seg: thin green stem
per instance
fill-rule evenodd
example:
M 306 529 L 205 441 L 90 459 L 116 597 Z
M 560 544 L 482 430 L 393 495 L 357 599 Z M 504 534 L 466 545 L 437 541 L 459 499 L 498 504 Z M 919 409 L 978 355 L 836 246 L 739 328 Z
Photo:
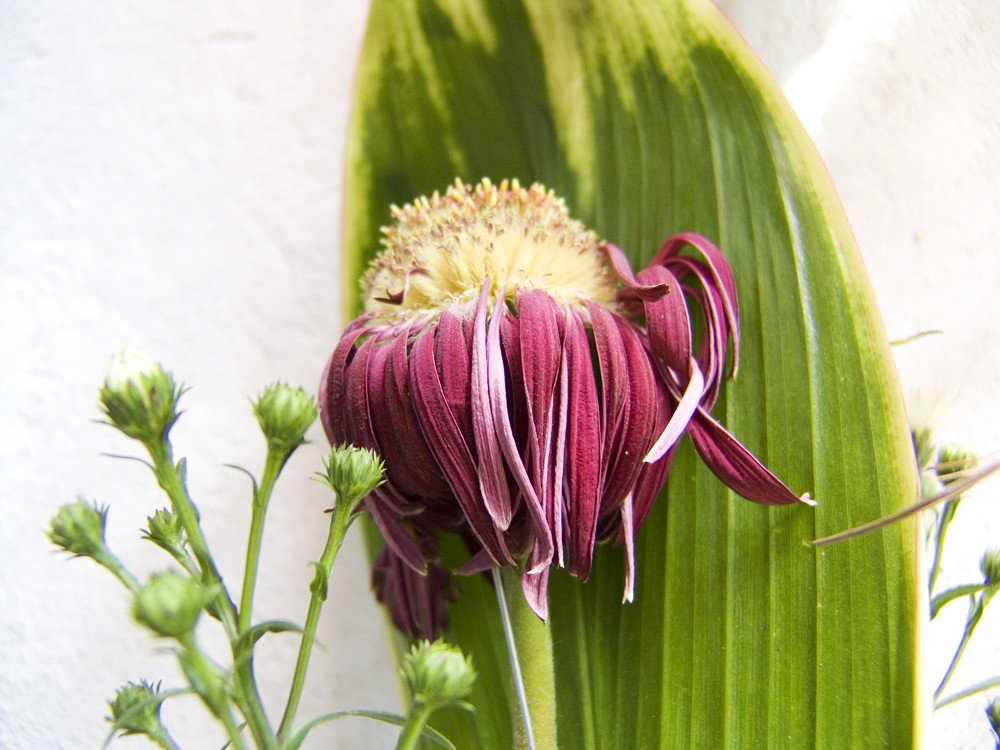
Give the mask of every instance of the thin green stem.
M 982 615 L 984 604 L 983 597 L 977 599 L 973 598 L 970 606 L 970 610 L 960 644 L 953 657 L 942 680 L 934 693 L 934 701 L 938 700 L 952 676 L 960 659 L 963 654 Z
M 164 750 L 180 750 L 179 746 L 174 741 L 165 728 L 161 728 L 161 731 L 148 734 L 150 740 L 156 743 Z
M 169 442 L 165 439 L 145 444 L 153 461 L 153 470 L 159 484 L 169 497 L 174 511 L 179 517 L 190 547 L 202 573 L 202 582 L 208 585 L 215 585 L 219 587 L 220 610 L 219 614 L 231 641 L 236 637 L 234 606 L 225 588 L 220 574 L 210 553 L 200 525 L 198 513 L 188 494 L 182 478 L 172 459 L 172 452 Z
M 520 694 L 523 688 L 523 700 L 519 699 L 514 704 L 514 750 L 557 750 L 555 692 L 551 632 L 547 624 L 540 620 L 528 605 L 522 592 L 520 569 L 504 568 L 494 575 L 501 612 L 509 618 L 510 633 L 508 644 L 510 649 L 515 690 Z M 522 720 L 525 710 L 521 706 L 526 706 L 527 720 Z M 517 678 L 518 672 L 521 679 L 519 688 Z
M 934 707 L 936 709 L 946 706 L 985 691 L 1000 687 L 1000 677 L 996 677 L 973 685 L 946 698 L 935 702 Z
M 979 584 L 967 584 L 947 590 L 935 596 L 931 601 L 931 619 L 935 618 L 940 610 L 947 604 L 954 600 L 967 596 L 974 595 L 984 590 L 990 585 L 987 581 Z
M 395 750 L 415 750 L 433 709 L 421 703 L 413 702 L 407 715 L 407 722 L 400 735 Z
M 951 522 L 954 517 L 961 496 L 949 501 L 942 507 L 940 516 L 936 525 L 934 555 L 929 575 L 929 593 L 933 596 L 934 589 L 941 567 L 941 562 L 946 535 Z
M 291 730 L 304 685 L 308 664 L 315 639 L 320 613 L 327 596 L 328 580 L 335 560 L 350 524 L 352 504 L 337 502 L 332 515 L 329 534 L 322 554 L 319 561 L 315 563 L 316 573 L 310 588 L 312 592 L 292 683 L 284 715 L 279 728 L 279 739 L 283 741 Z
M 253 502 L 251 524 L 248 542 L 245 568 L 239 614 L 238 630 L 241 635 L 250 627 L 254 594 L 266 511 L 274 485 L 287 457 L 287 453 L 279 455 L 269 449 L 266 457 L 264 469 L 259 487 L 255 487 Z
M 94 560 L 109 571 L 119 579 L 133 595 L 137 595 L 142 588 L 138 581 L 106 547 L 92 555 Z
M 212 713 L 222 722 L 230 741 L 230 746 L 236 750 L 245 750 L 244 743 L 231 711 L 228 699 L 221 687 L 219 676 L 215 668 L 198 648 L 192 632 L 178 638 L 183 650 L 180 654 L 185 671 L 190 673 L 189 678 L 202 700 Z
M 212 557 L 200 525 L 198 512 L 186 489 L 180 470 L 173 463 L 171 446 L 165 437 L 145 444 L 153 461 L 153 470 L 158 482 L 170 499 L 174 512 L 178 515 L 190 548 L 201 572 L 201 581 L 217 591 L 214 602 L 216 612 L 225 630 L 233 653 L 236 700 L 259 747 L 265 750 L 275 750 L 278 744 L 265 714 L 253 673 L 252 661 L 236 650 L 239 632 L 235 607 Z

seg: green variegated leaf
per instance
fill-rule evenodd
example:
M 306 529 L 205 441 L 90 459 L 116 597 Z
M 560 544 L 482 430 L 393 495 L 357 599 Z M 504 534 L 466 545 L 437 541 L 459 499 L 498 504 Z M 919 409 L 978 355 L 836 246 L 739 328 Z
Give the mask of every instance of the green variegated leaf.
M 388 207 L 463 181 L 517 177 L 524 184 L 539 181 L 565 198 L 572 214 L 627 252 L 636 268 L 646 262 L 668 236 L 688 230 L 715 241 L 732 262 L 740 294 L 744 347 L 738 378 L 726 387 L 714 414 L 796 492 L 812 492 L 819 507 L 762 508 L 737 498 L 715 479 L 685 442 L 653 515 L 638 535 L 636 603 L 622 606 L 624 551 L 602 547 L 587 584 L 554 570 L 550 590 L 560 748 L 907 747 L 917 735 L 921 707 L 915 684 L 917 530 L 911 521 L 817 552 L 804 542 L 894 511 L 914 498 L 916 471 L 889 349 L 860 258 L 828 177 L 778 88 L 718 10 L 708 0 L 374 0 L 358 81 L 345 182 L 345 283 L 349 312 L 357 311 L 357 274 L 378 247 L 379 227 L 389 221 Z M 478 578 L 462 581 L 465 596 L 452 610 L 456 639 L 477 665 L 476 714 L 441 715 L 434 725 L 459 748 L 509 748 L 511 741 L 508 675 L 492 591 Z

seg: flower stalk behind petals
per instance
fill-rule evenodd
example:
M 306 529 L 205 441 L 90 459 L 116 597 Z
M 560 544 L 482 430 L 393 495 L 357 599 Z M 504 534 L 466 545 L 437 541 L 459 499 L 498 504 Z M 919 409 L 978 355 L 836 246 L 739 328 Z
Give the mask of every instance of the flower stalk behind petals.
M 494 569 L 493 580 L 497 590 L 500 607 L 506 611 L 509 619 L 511 640 L 507 643 L 512 653 L 512 663 L 518 663 L 524 698 L 531 718 L 527 723 L 522 718 L 521 702 L 516 694 L 512 703 L 512 719 L 515 750 L 558 750 L 557 737 L 553 654 L 550 625 L 537 617 L 522 593 L 522 582 L 519 570 L 515 568 Z M 512 691 L 516 691 L 515 681 L 517 677 L 512 674 Z

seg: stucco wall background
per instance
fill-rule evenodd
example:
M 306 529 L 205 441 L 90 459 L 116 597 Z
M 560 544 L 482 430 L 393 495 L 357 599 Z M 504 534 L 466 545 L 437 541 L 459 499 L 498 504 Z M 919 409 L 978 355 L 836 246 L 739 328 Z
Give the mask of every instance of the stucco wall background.
M 124 591 L 102 569 L 52 553 L 43 533 L 53 510 L 78 494 L 111 505 L 107 539 L 143 578 L 165 560 L 135 532 L 162 501 L 144 467 L 99 456 L 134 452 L 127 440 L 97 423 L 96 393 L 108 355 L 126 343 L 152 354 L 191 387 L 173 437 L 177 453 L 190 458 L 190 484 L 225 576 L 238 582 L 249 516 L 247 479 L 222 465 L 233 462 L 258 471 L 265 451 L 246 398 L 278 378 L 312 390 L 341 328 L 338 253 L 342 154 L 354 68 L 366 19 L 361 0 L 222 1 L 209 3 L 111 0 L 84 5 L 56 0 L 8 0 L 0 4 L 0 729 L 0 748 L 97 748 L 104 739 L 104 702 L 122 682 L 143 677 L 179 683 L 171 660 L 130 620 Z M 732 0 L 720 3 L 785 88 L 825 159 L 865 256 L 891 339 L 934 328 L 945 332 L 896 349 L 903 390 L 945 394 L 952 407 L 939 432 L 986 453 L 1000 448 L 1000 357 L 996 194 L 1000 173 L 1000 11 L 992 2 Z M 315 655 L 301 716 L 352 707 L 397 709 L 396 688 L 355 532 L 335 570 L 319 636 L 327 649 Z M 304 617 L 310 570 L 325 538 L 325 490 L 309 479 L 325 451 L 319 427 L 288 467 L 271 505 L 255 617 Z M 1000 541 L 995 483 L 971 495 L 953 527 L 943 584 L 973 579 L 983 549 Z M 935 714 L 926 746 L 947 748 L 992 746 L 979 698 Z M 952 684 L 955 689 L 1000 673 L 1000 610 L 988 612 Z M 194 698 L 167 705 L 163 714 L 184 747 L 218 747 L 222 740 Z M 295 654 L 294 637 L 268 637 L 256 666 L 271 705 L 281 703 Z M 318 733 L 311 747 L 391 747 L 396 733 L 371 722 L 347 720 Z M 965 611 L 957 604 L 929 631 L 928 682 L 935 684 L 958 638 Z

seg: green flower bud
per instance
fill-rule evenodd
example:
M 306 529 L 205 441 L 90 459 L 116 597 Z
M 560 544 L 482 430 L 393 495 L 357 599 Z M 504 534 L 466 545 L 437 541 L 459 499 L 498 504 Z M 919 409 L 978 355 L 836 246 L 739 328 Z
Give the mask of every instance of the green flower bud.
M 98 507 L 79 499 L 74 503 L 62 506 L 50 522 L 49 539 L 58 547 L 76 556 L 85 557 L 95 557 L 100 555 L 106 550 L 104 537 L 107 511 L 107 507 Z
M 470 695 L 476 676 L 470 658 L 465 656 L 459 648 L 441 641 L 420 641 L 413 646 L 403 659 L 399 674 L 409 689 L 414 701 L 435 709 L 457 703 L 465 705 L 463 699 Z
M 183 390 L 175 384 L 171 374 L 164 371 L 161 366 L 143 355 L 130 349 L 124 349 L 109 360 L 104 386 L 100 392 L 100 399 L 109 423 L 130 437 L 145 442 L 164 438 L 178 417 L 177 402 Z
M 182 547 L 183 541 L 183 529 L 180 518 L 176 513 L 167 509 L 160 509 L 152 516 L 147 517 L 148 525 L 148 531 L 143 532 L 145 537 L 169 552 L 179 551 Z
M 998 740 L 998 744 L 1000 744 L 1000 700 L 993 700 L 986 709 L 986 714 L 991 727 Z
M 271 449 L 280 452 L 290 453 L 304 442 L 304 435 L 318 415 L 318 409 L 314 400 L 301 388 L 294 388 L 284 383 L 276 383 L 266 388 L 253 405 L 254 412 Z
M 152 686 L 143 679 L 139 684 L 130 682 L 117 690 L 114 700 L 109 701 L 111 713 L 109 720 L 113 725 L 115 731 L 119 731 L 126 735 L 147 735 L 155 740 L 165 735 L 165 730 L 160 719 L 161 702 L 156 699 L 160 685 Z
M 146 586 L 140 590 L 133 603 L 133 617 L 159 635 L 166 637 L 181 637 L 193 630 L 201 612 L 209 602 L 212 594 L 191 578 L 170 572 L 154 575 Z
M 961 445 L 949 445 L 941 448 L 938 453 L 936 472 L 938 476 L 945 484 L 960 477 L 962 473 L 974 468 L 978 462 L 978 456 L 969 446 Z
M 384 464 L 374 451 L 349 445 L 345 445 L 332 450 L 328 458 L 324 462 L 325 473 L 319 475 L 322 479 L 336 494 L 338 503 L 342 502 L 354 507 L 383 482 Z
M 987 551 L 981 560 L 981 570 L 990 589 L 995 591 L 1000 589 L 1000 548 L 994 548 Z

